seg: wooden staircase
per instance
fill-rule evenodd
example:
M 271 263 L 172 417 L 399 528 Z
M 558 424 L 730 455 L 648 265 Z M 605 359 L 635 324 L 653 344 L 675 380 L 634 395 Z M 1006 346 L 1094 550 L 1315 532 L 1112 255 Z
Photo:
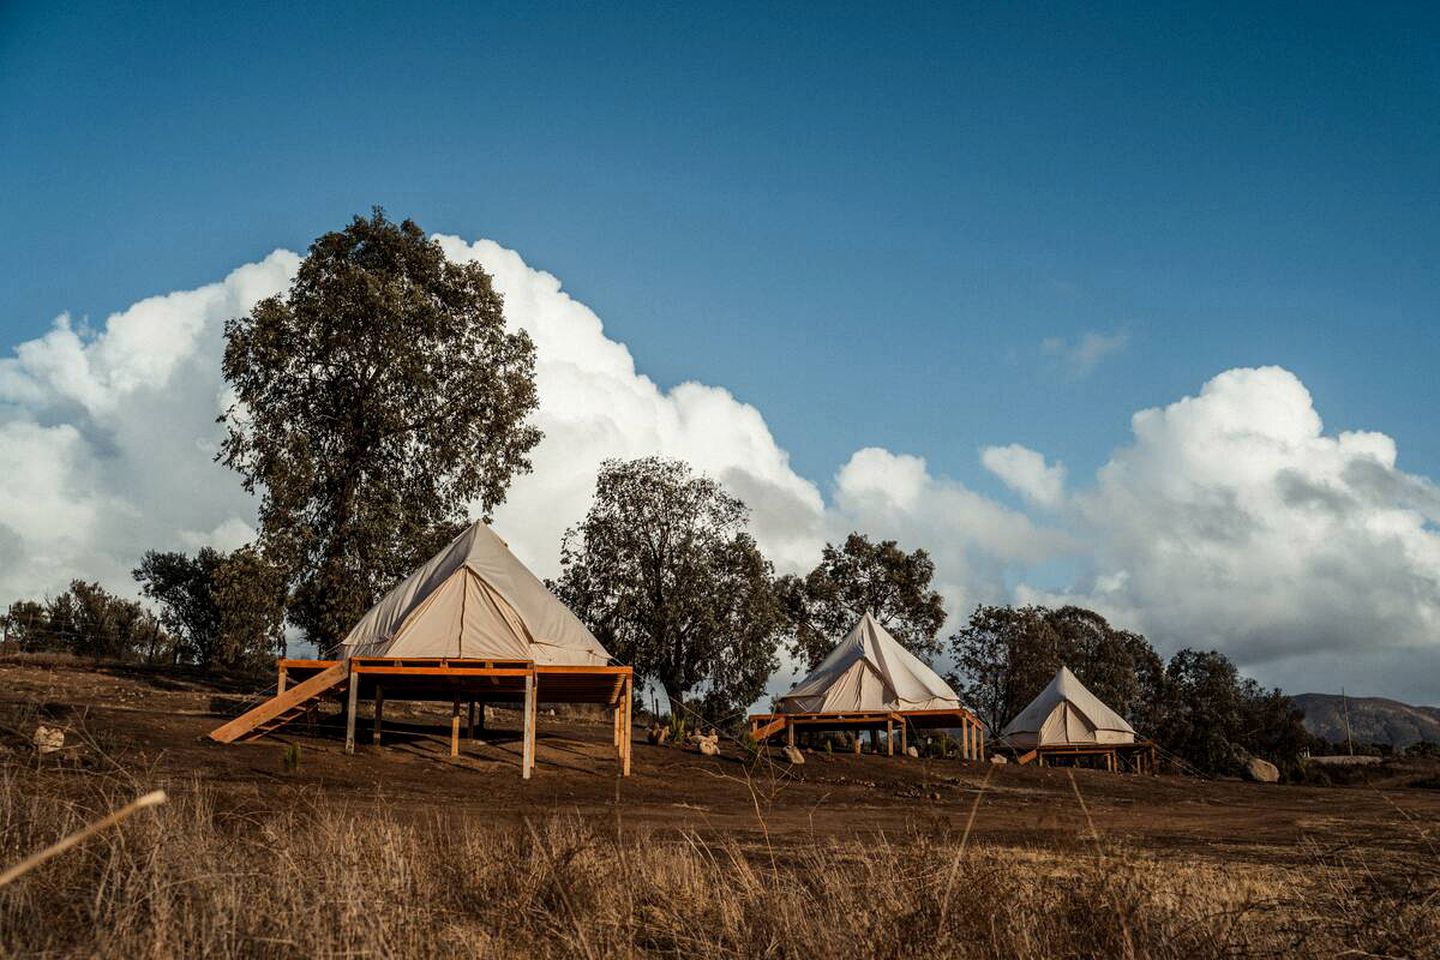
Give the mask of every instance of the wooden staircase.
M 332 666 L 284 691 L 213 731 L 209 735 L 211 739 L 223 743 L 256 739 L 300 717 L 318 698 L 338 687 L 342 689 L 350 681 L 349 660 L 341 660 Z
M 784 730 L 786 723 L 786 718 L 777 718 L 762 726 L 752 731 L 752 736 L 756 743 L 763 743 L 770 737 Z

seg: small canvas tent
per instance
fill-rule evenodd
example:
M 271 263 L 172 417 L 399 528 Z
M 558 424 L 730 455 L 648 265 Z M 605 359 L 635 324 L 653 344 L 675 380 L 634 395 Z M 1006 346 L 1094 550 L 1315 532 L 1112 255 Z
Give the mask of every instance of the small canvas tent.
M 775 703 L 777 713 L 839 713 L 918 710 L 952 710 L 961 708 L 959 698 L 952 688 L 931 669 L 897 642 L 868 611 L 818 667 Z
M 1017 750 L 1077 745 L 1132 744 L 1136 742 L 1136 734 L 1128 722 L 1089 691 L 1067 668 L 1062 666 L 1049 685 L 1005 727 L 1002 737 Z
M 485 524 L 478 521 L 388 593 L 365 614 L 342 643 L 339 657 L 439 658 L 528 660 L 543 665 L 606 665 L 611 658 L 586 627 L 509 550 L 505 543 Z

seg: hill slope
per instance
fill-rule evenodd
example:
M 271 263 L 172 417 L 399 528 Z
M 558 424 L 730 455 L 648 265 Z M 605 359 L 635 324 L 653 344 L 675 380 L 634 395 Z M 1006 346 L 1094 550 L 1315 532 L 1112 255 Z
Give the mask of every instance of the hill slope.
M 1356 743 L 1387 743 L 1400 748 L 1422 740 L 1440 743 L 1440 707 L 1416 707 L 1385 698 L 1364 698 L 1348 697 L 1348 708 L 1351 733 Z M 1346 740 L 1342 697 L 1334 694 L 1306 693 L 1292 697 L 1296 705 L 1305 711 L 1304 726 L 1314 735 L 1336 743 Z

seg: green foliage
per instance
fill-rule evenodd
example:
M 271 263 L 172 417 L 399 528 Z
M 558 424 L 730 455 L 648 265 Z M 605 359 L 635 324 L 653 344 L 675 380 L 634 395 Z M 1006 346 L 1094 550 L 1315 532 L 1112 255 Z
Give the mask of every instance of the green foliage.
M 687 733 L 687 722 L 684 716 L 672 713 L 669 717 L 668 721 L 669 733 L 669 742 L 673 744 L 683 744 Z
M 116 659 L 140 659 L 155 663 L 173 660 L 175 641 L 158 620 L 137 602 L 114 596 L 95 583 L 74 580 L 66 591 L 43 602 L 21 601 L 11 604 L 3 618 L 6 635 L 24 651 L 63 651 L 86 657 Z
M 161 623 L 181 642 L 177 657 L 207 668 L 242 669 L 264 666 L 284 648 L 283 625 L 285 594 L 283 575 L 252 546 L 226 554 L 207 547 L 192 556 L 176 552 L 147 551 L 134 574 L 145 595 L 162 605 Z
M 1279 689 L 1264 689 L 1253 679 L 1242 677 L 1233 663 L 1218 651 L 1203 652 L 1187 649 L 1177 652 L 1166 667 L 1157 710 L 1158 721 L 1152 735 L 1167 748 L 1205 772 L 1230 773 L 1238 767 L 1234 747 L 1275 763 L 1286 776 L 1294 775 L 1303 752 L 1315 741 L 1303 728 L 1303 715 Z
M 905 647 L 928 663 L 941 649 L 938 633 L 946 617 L 941 595 L 930 588 L 935 565 L 923 548 L 907 554 L 893 539 L 874 543 L 866 535 L 851 532 L 842 546 L 825 545 L 820 563 L 804 579 L 791 575 L 782 578 L 776 585 L 790 625 L 790 653 L 814 669 L 863 614 L 870 613 Z
M 1142 635 L 1112 627 L 1100 614 L 1073 605 L 1054 610 L 1038 606 L 1015 607 L 978 605 L 967 624 L 948 639 L 956 665 L 956 680 L 967 700 L 992 730 L 1000 730 L 1046 687 L 1061 666 L 1068 666 L 1090 690 L 1141 729 L 1153 729 L 1155 719 L 1151 714 L 1160 687 L 1163 663 Z
M 1142 635 L 1112 627 L 1100 614 L 1074 606 L 1059 608 L 978 606 L 967 624 L 949 638 L 957 674 L 953 679 L 993 731 L 999 731 L 1047 685 L 1061 666 L 1068 666 L 1095 695 L 1125 716 L 1142 736 L 1153 739 L 1200 770 L 1214 774 L 1234 771 L 1236 747 L 1275 763 L 1288 776 L 1296 771 L 1300 756 L 1312 741 L 1289 697 L 1241 676 L 1233 663 L 1219 653 L 1181 650 L 1166 665 Z
M 562 574 L 552 587 L 615 657 L 632 665 L 639 676 L 662 686 L 677 716 L 691 699 L 696 713 L 716 722 L 728 720 L 762 694 L 769 675 L 778 667 L 776 652 L 784 620 L 774 591 L 772 568 L 746 530 L 747 508 L 712 479 L 695 475 L 683 461 L 652 457 L 629 461 L 606 461 L 599 473 L 594 501 L 583 522 L 566 532 L 562 547 Z
M 466 521 L 473 501 L 487 514 L 503 500 L 511 478 L 530 469 L 528 454 L 542 434 L 526 421 L 536 407 L 533 343 L 525 333 L 506 331 L 500 296 L 478 264 L 454 264 L 411 220 L 395 225 L 378 208 L 370 219 L 356 217 L 346 229 L 317 238 L 286 296 L 265 298 L 246 316 L 227 322 L 223 373 L 236 398 L 222 418 L 228 430 L 219 458 L 240 473 L 247 490 L 260 492 L 261 545 L 266 559 L 281 569 L 290 594 L 289 619 L 323 650 L 338 642 L 379 593 L 452 538 Z

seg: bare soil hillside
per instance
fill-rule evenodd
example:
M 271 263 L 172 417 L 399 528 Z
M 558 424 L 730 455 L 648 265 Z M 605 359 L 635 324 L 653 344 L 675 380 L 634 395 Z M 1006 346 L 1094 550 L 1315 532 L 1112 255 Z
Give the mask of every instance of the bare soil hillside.
M 778 841 L 952 823 L 967 815 L 984 785 L 973 827 L 977 838 L 1044 844 L 1088 831 L 1087 813 L 1099 832 L 1155 848 L 1274 860 L 1298 857 L 1305 841 L 1358 843 L 1379 850 L 1408 842 L 1416 819 L 1440 824 L 1440 790 L 1408 787 L 1433 781 L 1436 771 L 1417 765 L 1395 768 L 1377 784 L 1350 788 L 1279 786 L 1175 776 L 1136 776 L 1084 770 L 1066 770 L 965 764 L 960 761 L 809 752 L 803 766 L 790 766 L 774 751 L 753 759 L 734 741 L 716 759 L 671 746 L 650 746 L 637 730 L 632 777 L 619 777 L 610 742 L 609 722 L 540 717 L 537 772 L 529 783 L 520 779 L 518 718 L 502 711 L 478 743 L 464 742 L 460 758 L 448 756 L 449 710 L 397 703 L 388 705 L 383 746 L 371 746 L 362 710 L 360 745 L 353 756 L 344 754 L 342 730 L 334 714 L 316 726 L 297 725 L 265 740 L 226 746 L 205 738 L 244 698 L 244 693 L 202 681 L 131 669 L 0 663 L 0 705 L 18 735 L 31 719 L 71 729 L 70 742 L 86 764 L 122 762 L 158 781 L 186 778 L 204 782 L 238 804 L 275 802 L 290 793 L 315 793 L 349 804 L 382 804 L 418 814 L 466 814 L 504 821 L 557 812 L 620 818 L 631 825 L 724 834 L 765 834 Z M 298 746 L 299 768 L 286 772 L 285 756 L 287 745 Z

